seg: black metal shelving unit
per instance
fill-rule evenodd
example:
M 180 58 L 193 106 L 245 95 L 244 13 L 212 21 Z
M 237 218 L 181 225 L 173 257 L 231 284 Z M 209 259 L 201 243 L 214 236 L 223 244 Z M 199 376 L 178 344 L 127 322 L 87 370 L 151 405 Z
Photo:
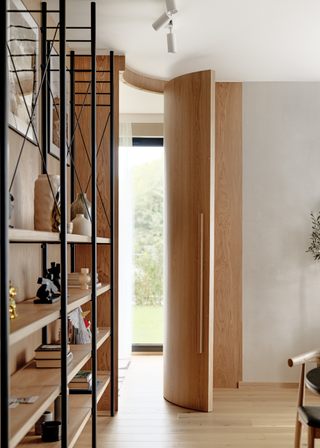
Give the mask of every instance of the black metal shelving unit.
M 9 221 L 9 215 L 8 210 L 9 204 L 8 189 L 8 166 L 9 162 L 7 129 L 8 115 L 8 80 L 7 41 L 7 23 L 6 2 L 2 2 L 1 15 L 0 13 L 1 32 L 0 55 L 2 67 L 0 88 L 2 101 L 0 103 L 0 209 L 1 252 L 1 272 L 0 276 L 1 300 L 1 325 L 0 329 L 1 347 L 1 384 L 0 389 L 1 393 L 0 418 L 1 440 L 1 445 L 5 448 L 9 447 L 9 410 L 8 412 L 9 400 L 10 381 L 9 374 L 9 307 L 8 298 L 9 272 L 9 237 L 8 233 Z
M 75 135 L 81 115 L 75 119 L 75 92 L 76 80 L 75 57 L 84 57 L 72 51 L 70 55 L 66 54 L 66 42 L 90 42 L 91 48 L 90 56 L 91 60 L 90 79 L 91 89 L 91 150 L 92 206 L 91 210 L 92 232 L 91 244 L 92 252 L 92 273 L 97 272 L 97 184 L 96 97 L 96 4 L 91 2 L 91 20 L 90 27 L 66 27 L 66 0 L 59 0 L 59 10 L 48 10 L 44 1 L 40 11 L 27 11 L 31 13 L 41 13 L 41 78 L 39 90 L 41 94 L 41 111 L 42 133 L 41 143 L 37 143 L 42 162 L 41 172 L 48 175 L 47 168 L 47 158 L 49 142 L 49 126 L 47 113 L 50 102 L 50 63 L 51 53 L 54 43 L 59 42 L 60 84 L 60 195 L 61 230 L 60 236 L 61 296 L 60 312 L 61 318 L 61 377 L 60 381 L 62 401 L 62 427 L 61 448 L 68 448 L 68 431 L 67 416 L 68 412 L 67 391 L 68 380 L 67 369 L 68 312 L 67 275 L 67 248 L 68 244 L 67 227 L 67 158 L 70 153 L 71 165 L 71 203 L 75 198 L 75 186 L 77 174 L 75 164 Z M 1 360 L 1 413 L 0 417 L 1 439 L 1 448 L 9 448 L 10 444 L 9 398 L 10 388 L 9 363 L 9 338 L 10 334 L 8 292 L 9 280 L 9 224 L 8 139 L 7 135 L 8 119 L 8 100 L 9 84 L 8 80 L 7 11 L 6 2 L 2 2 L 3 6 L 1 17 L 1 46 L 0 57 L 2 61 L 1 82 L 0 129 L 0 158 L 1 162 L 0 173 L 0 185 L 1 277 L 1 324 L 0 328 Z M 113 51 L 110 55 L 110 178 L 110 191 L 111 215 L 108 221 L 111 228 L 111 301 L 110 305 L 111 317 L 111 415 L 115 415 L 115 393 L 117 389 L 115 385 L 114 316 L 114 210 L 113 141 L 114 137 L 113 130 L 114 99 L 113 92 Z M 92 385 L 97 384 L 97 291 L 96 282 L 92 281 L 91 301 L 92 305 L 92 344 L 91 348 L 92 370 Z M 97 448 L 97 387 L 92 387 L 91 397 L 92 431 L 92 447 Z M 67 142 L 66 76 L 68 71 L 70 75 L 71 95 L 71 124 L 72 134 L 70 146 Z M 67 29 L 90 29 L 90 39 L 67 39 Z M 47 17 L 49 13 L 57 15 L 59 20 L 53 39 L 47 39 L 47 30 L 55 27 L 47 27 Z M 48 255 L 48 241 L 42 241 L 42 270 L 46 272 Z M 75 270 L 75 245 L 71 243 L 71 270 Z M 48 336 L 47 327 L 42 327 L 42 342 L 47 343 Z M 70 69 L 66 69 L 66 60 L 70 56 Z M 29 126 L 33 127 L 32 118 L 29 114 L 30 122 Z M 9 13 L 21 12 L 15 9 Z M 86 95 L 82 107 L 85 107 Z M 25 142 L 25 136 L 21 154 Z

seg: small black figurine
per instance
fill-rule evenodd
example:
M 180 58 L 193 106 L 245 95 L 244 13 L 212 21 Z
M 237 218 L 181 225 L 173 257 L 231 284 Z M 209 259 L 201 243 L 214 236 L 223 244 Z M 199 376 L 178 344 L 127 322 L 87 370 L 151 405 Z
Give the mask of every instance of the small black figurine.
M 47 270 L 47 273 L 53 275 L 53 282 L 58 289 L 59 292 L 60 290 L 60 264 L 57 264 L 54 262 L 51 263 L 51 268 Z M 48 275 L 47 274 L 47 279 L 48 277 Z
M 51 268 L 47 269 L 44 278 L 39 278 L 37 283 L 42 285 L 37 292 L 37 296 L 39 299 L 34 300 L 34 304 L 51 304 L 57 302 L 61 298 L 60 291 L 60 283 L 61 285 L 60 276 L 60 264 L 57 264 L 54 262 L 51 263 Z
M 47 274 L 47 278 L 38 278 L 38 282 L 37 283 L 43 285 L 38 289 L 37 294 L 38 299 L 33 302 L 37 304 L 42 303 L 46 303 L 51 304 L 59 300 L 60 298 L 60 294 L 57 294 L 58 290 L 56 286 L 53 281 L 53 275 L 51 274 Z

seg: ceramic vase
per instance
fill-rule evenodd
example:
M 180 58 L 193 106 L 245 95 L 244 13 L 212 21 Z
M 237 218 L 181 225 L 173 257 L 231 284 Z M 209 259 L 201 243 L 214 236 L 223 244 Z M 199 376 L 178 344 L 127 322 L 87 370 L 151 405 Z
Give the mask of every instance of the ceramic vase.
M 53 420 L 53 416 L 51 411 L 45 411 L 43 414 L 36 423 L 35 426 L 35 434 L 38 435 L 42 435 L 43 431 L 42 430 L 42 422 L 46 422 L 51 421 Z
M 75 219 L 72 221 L 73 225 L 73 234 L 85 235 L 86 236 L 91 236 L 91 222 L 87 219 L 85 218 L 83 214 L 77 214 Z
M 41 231 L 52 231 L 52 213 L 55 208 L 54 205 L 54 197 L 56 197 L 58 193 L 60 185 L 60 175 L 48 175 L 44 174 L 39 176 L 35 183 L 34 198 L 34 229 Z M 52 192 L 49 184 L 48 177 L 49 177 L 52 188 Z
M 77 196 L 76 200 L 71 204 L 71 220 L 75 219 L 77 214 L 83 214 L 86 219 L 89 220 L 91 219 L 91 204 L 87 199 L 86 197 L 86 193 L 78 193 Z M 89 214 L 88 216 L 88 212 L 89 210 Z

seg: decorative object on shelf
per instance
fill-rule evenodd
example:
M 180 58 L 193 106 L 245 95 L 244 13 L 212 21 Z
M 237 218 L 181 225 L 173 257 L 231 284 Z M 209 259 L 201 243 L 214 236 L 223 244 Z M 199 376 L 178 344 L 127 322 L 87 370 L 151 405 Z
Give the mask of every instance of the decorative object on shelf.
M 34 303 L 39 304 L 51 304 L 57 302 L 60 298 L 60 264 L 57 264 L 54 262 L 51 263 L 51 268 L 46 271 L 45 277 L 39 278 L 37 283 L 42 285 L 37 292 L 37 296 L 39 299 L 34 300 Z
M 53 204 L 51 215 L 51 228 L 52 232 L 60 232 L 61 228 L 61 213 L 60 194 L 60 186 L 59 188 L 56 197 L 56 199 Z
M 8 28 L 8 51 L 10 56 L 9 61 L 9 79 L 10 111 L 8 120 L 10 127 L 23 135 L 27 134 L 27 138 L 36 144 L 36 138 L 35 133 L 39 135 L 39 117 L 38 108 L 39 100 L 36 104 L 36 95 L 39 83 L 39 27 L 38 25 L 21 0 L 10 0 L 10 9 L 18 11 L 8 16 L 10 21 Z M 32 125 L 28 125 L 32 116 Z
M 42 441 L 45 442 L 51 442 L 60 441 L 61 439 L 61 422 L 59 421 L 53 421 L 49 422 L 42 422 L 42 432 L 43 430 L 42 437 Z
M 90 339 L 92 338 L 92 334 L 90 329 L 91 323 L 91 322 L 86 319 L 86 315 L 87 317 L 90 312 L 91 311 L 85 311 L 81 313 L 83 314 L 82 315 L 86 329 L 89 335 Z
M 12 282 L 10 280 L 9 285 L 9 313 L 10 319 L 14 319 L 14 318 L 18 317 L 18 313 L 16 303 L 14 299 L 14 298 L 17 294 L 17 293 L 16 289 L 12 286 Z
M 51 411 L 45 411 L 35 424 L 35 434 L 38 435 L 42 435 L 43 433 L 42 421 L 43 422 L 49 422 L 53 420 L 53 415 Z
M 68 234 L 72 234 L 73 232 L 73 223 L 71 222 L 69 223 L 67 223 L 67 232 Z
M 11 219 L 12 215 L 13 207 L 14 209 L 13 203 L 14 199 L 13 195 L 9 192 L 9 219 Z M 13 226 L 9 225 L 10 228 L 13 228 Z
M 31 397 L 9 397 L 9 400 L 10 408 L 15 408 L 17 405 L 22 404 L 32 404 L 36 402 L 39 397 L 40 396 L 33 396 Z
M 34 226 L 35 230 L 44 231 L 52 231 L 52 212 L 55 204 L 55 210 L 57 206 L 55 202 L 59 190 L 60 184 L 60 175 L 49 175 L 43 174 L 38 177 L 35 183 L 34 200 Z
M 59 263 L 51 262 L 51 269 L 50 267 L 47 271 L 47 275 L 52 275 L 53 277 L 53 282 L 58 289 L 59 292 L 60 290 L 60 283 L 61 285 L 60 276 L 60 265 Z
M 91 342 L 91 338 L 86 328 L 84 320 L 82 316 L 82 311 L 81 307 L 78 307 L 70 313 L 69 313 L 68 317 L 73 327 L 72 332 L 71 339 L 71 343 L 76 344 L 86 344 Z
M 77 214 L 75 219 L 72 221 L 73 225 L 73 233 L 76 234 L 87 236 L 91 236 L 91 225 L 90 221 L 85 218 L 83 214 Z
M 315 217 L 313 212 L 311 212 L 312 229 L 311 238 L 311 244 L 307 251 L 312 253 L 315 260 L 319 260 L 320 258 L 320 212 L 319 212 L 317 217 Z
M 81 287 L 81 283 L 79 280 L 81 273 L 77 273 L 76 272 L 72 273 L 69 273 L 68 276 L 68 289 L 80 289 Z M 102 284 L 98 279 L 98 273 L 96 273 L 96 287 L 98 288 L 102 286 Z M 90 277 L 89 287 L 91 290 L 92 285 L 91 284 L 91 279 Z M 89 272 L 89 274 L 91 278 L 91 274 Z
M 89 284 L 91 281 L 91 277 L 89 274 L 89 268 L 81 268 L 81 274 L 83 274 L 79 277 L 79 281 L 81 284 L 81 289 L 84 290 L 88 290 L 89 288 Z
M 38 289 L 37 293 L 37 297 L 40 298 L 33 301 L 35 302 L 33 303 L 40 304 L 38 303 L 45 304 L 43 303 L 50 304 L 54 303 L 60 299 L 60 294 L 61 293 L 57 294 L 58 290 L 53 281 L 53 275 L 50 275 L 51 278 L 38 278 L 38 282 L 37 283 L 43 285 Z
M 78 193 L 77 196 L 76 200 L 71 204 L 71 220 L 75 219 L 78 214 L 83 214 L 86 219 L 91 220 L 91 203 L 87 200 L 86 193 Z
M 54 404 L 54 419 L 57 421 L 61 422 L 62 420 L 62 414 L 61 410 L 62 406 L 62 396 L 61 394 L 55 399 Z M 69 424 L 69 388 L 67 388 L 67 420 Z

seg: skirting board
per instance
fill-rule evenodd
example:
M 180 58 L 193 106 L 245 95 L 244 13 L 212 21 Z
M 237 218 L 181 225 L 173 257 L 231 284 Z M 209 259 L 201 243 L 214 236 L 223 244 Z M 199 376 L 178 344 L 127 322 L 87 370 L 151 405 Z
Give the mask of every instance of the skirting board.
M 297 389 L 299 383 L 297 382 L 239 382 L 238 384 L 238 388 L 241 389 L 272 389 L 276 388 L 285 389 Z
M 131 356 L 163 356 L 163 352 L 131 352 Z

